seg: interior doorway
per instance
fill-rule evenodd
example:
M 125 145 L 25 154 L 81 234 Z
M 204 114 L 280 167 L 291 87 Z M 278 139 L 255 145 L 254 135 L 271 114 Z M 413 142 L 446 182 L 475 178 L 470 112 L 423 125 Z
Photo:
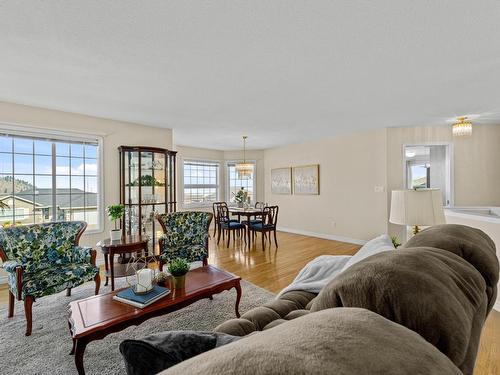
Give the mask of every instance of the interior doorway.
M 452 154 L 451 144 L 416 144 L 414 145 L 405 145 L 403 150 L 404 154 L 404 170 L 405 186 L 407 189 L 424 188 L 440 188 L 443 198 L 443 206 L 453 206 L 452 171 Z

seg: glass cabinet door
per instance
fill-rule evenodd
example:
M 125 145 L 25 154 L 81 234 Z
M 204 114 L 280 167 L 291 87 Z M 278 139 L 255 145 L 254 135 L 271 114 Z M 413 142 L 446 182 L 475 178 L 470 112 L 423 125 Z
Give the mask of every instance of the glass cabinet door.
M 169 180 L 175 181 L 175 152 L 167 150 L 163 152 L 157 151 L 162 149 L 154 149 L 146 147 L 133 147 L 121 146 L 120 150 L 121 180 L 121 203 L 125 205 L 124 234 L 131 235 L 145 235 L 149 237 L 149 249 L 151 254 L 157 250 L 158 239 L 162 233 L 161 226 L 155 218 L 156 214 L 175 211 L 175 193 L 173 185 L 169 184 Z

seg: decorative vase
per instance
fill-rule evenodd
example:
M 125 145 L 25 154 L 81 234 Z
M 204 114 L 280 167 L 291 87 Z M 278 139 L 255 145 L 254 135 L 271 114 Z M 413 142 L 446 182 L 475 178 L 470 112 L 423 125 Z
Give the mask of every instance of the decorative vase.
M 238 204 L 238 208 L 243 208 L 244 207 L 244 203 L 242 202 L 238 202 L 237 206 Z
M 121 240 L 122 233 L 121 229 L 112 229 L 114 230 L 110 230 L 110 237 L 111 241 L 116 241 Z
M 183 289 L 185 286 L 185 281 L 186 275 L 181 275 L 183 276 L 172 276 L 172 280 L 173 288 L 176 289 Z

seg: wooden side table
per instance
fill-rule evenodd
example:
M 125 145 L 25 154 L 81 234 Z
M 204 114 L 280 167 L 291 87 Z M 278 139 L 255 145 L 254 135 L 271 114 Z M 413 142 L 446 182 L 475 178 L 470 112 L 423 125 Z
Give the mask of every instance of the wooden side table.
M 108 286 L 108 279 L 111 278 L 111 289 L 113 292 L 115 287 L 114 282 L 114 278 L 130 276 L 135 272 L 132 268 L 127 269 L 127 263 L 115 263 L 114 258 L 115 254 L 119 254 L 123 256 L 127 254 L 138 253 L 144 251 L 147 255 L 149 238 L 145 236 L 137 235 L 135 236 L 124 236 L 121 240 L 113 241 L 107 239 L 100 241 L 97 245 L 101 250 L 104 256 L 105 264 L 105 273 L 106 279 L 105 286 Z

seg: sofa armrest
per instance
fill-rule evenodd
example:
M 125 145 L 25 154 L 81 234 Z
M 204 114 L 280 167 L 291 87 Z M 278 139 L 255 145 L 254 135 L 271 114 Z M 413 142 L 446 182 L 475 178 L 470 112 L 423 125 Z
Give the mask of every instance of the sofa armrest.
M 95 252 L 91 247 L 86 247 L 74 246 L 72 250 L 72 261 L 75 263 L 92 263 L 92 254 L 93 250 Z
M 16 268 L 22 265 L 17 261 L 13 260 L 9 260 L 0 265 L 0 268 L 4 269 L 7 272 L 15 272 Z

